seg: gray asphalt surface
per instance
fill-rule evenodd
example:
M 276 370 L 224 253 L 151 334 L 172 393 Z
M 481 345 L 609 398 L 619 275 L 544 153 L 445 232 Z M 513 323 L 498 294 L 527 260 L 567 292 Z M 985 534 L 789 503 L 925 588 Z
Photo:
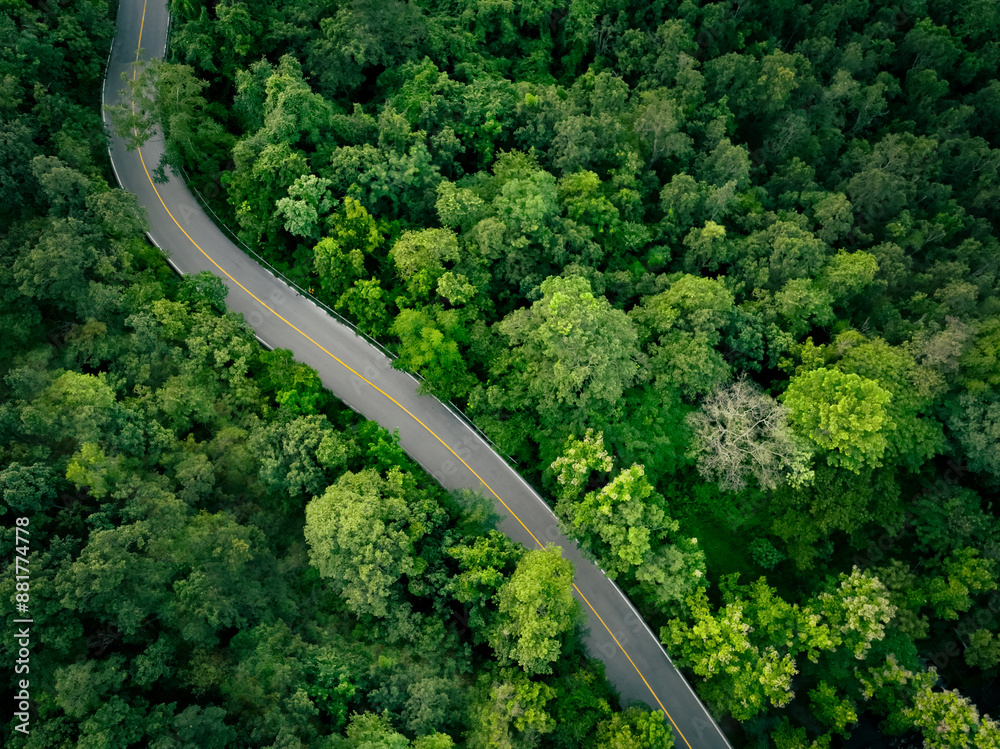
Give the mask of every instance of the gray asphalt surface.
M 159 162 L 163 142 L 158 134 L 137 152 L 128 152 L 121 140 L 113 137 L 110 149 L 114 171 L 123 188 L 136 194 L 148 213 L 151 240 L 163 250 L 176 270 L 184 273 L 211 272 L 224 278 L 229 287 L 227 306 L 243 315 L 265 345 L 290 349 L 297 359 L 316 369 L 326 387 L 357 412 L 391 430 L 398 428 L 402 448 L 446 488 L 477 488 L 496 498 L 503 520 L 501 531 L 529 549 L 554 542 L 575 565 L 576 593 L 588 618 L 587 650 L 606 664 L 606 675 L 619 691 L 623 704 L 639 701 L 664 711 L 673 725 L 678 746 L 693 749 L 729 749 L 728 741 L 625 595 L 591 562 L 582 557 L 575 542 L 559 533 L 555 516 L 538 494 L 480 437 L 437 399 L 416 394 L 417 380 L 393 368 L 380 351 L 270 273 L 239 249 L 207 216 L 180 177 L 155 187 L 149 175 Z M 169 20 L 164 0 L 122 0 L 118 12 L 118 32 L 109 61 L 104 94 L 105 104 L 118 103 L 123 71 L 129 74 L 140 47 L 142 59 L 163 56 Z

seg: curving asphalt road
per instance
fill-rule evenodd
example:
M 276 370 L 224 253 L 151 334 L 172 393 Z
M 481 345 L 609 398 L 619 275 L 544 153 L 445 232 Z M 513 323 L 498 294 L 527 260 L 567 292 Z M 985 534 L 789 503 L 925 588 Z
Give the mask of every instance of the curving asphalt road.
M 242 314 L 264 345 L 286 348 L 318 372 L 325 386 L 353 409 L 391 430 L 398 427 L 401 447 L 447 489 L 477 488 L 493 496 L 504 519 L 500 530 L 529 549 L 555 542 L 575 565 L 575 592 L 588 616 L 587 650 L 606 664 L 606 675 L 619 691 L 623 704 L 640 701 L 663 710 L 674 727 L 678 747 L 690 749 L 731 749 L 726 738 L 624 594 L 591 562 L 582 557 L 575 542 L 559 533 L 554 515 L 538 494 L 466 424 L 436 399 L 416 394 L 417 382 L 411 375 L 392 369 L 389 358 L 326 312 L 267 271 L 234 245 L 203 211 L 182 180 L 174 176 L 165 184 L 155 185 L 149 175 L 162 154 L 162 138 L 158 133 L 138 151 L 127 152 L 122 139 L 112 138 L 109 150 L 114 171 L 122 187 L 135 194 L 148 213 L 150 239 L 162 249 L 177 272 L 194 273 L 207 270 L 222 277 L 229 287 L 228 307 Z M 140 58 L 163 57 L 170 17 L 164 0 L 121 0 L 117 21 L 118 31 L 109 60 L 103 95 L 105 105 L 119 102 L 122 72 L 131 75 L 130 65 Z

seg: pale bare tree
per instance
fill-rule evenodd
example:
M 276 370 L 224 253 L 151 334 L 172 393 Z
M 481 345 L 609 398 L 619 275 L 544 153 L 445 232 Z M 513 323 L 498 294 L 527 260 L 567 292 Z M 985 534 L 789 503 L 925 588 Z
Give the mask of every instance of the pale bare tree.
M 713 481 L 725 490 L 738 491 L 746 487 L 748 475 L 752 475 L 760 487 L 769 490 L 784 482 L 798 486 L 811 480 L 812 472 L 809 468 L 810 452 L 803 442 L 796 437 L 788 423 L 788 409 L 742 376 L 734 382 L 718 387 L 704 400 L 701 410 L 690 414 L 687 418 L 693 432 L 688 456 L 697 460 L 698 471 L 706 480 Z

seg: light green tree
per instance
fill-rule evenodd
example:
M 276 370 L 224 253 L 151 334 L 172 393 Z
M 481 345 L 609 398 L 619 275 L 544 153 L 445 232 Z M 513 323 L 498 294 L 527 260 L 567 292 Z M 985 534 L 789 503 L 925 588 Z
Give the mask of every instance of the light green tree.
M 666 646 L 675 648 L 680 661 L 705 680 L 704 693 L 707 698 L 729 712 L 739 720 L 748 720 L 761 713 L 769 704 L 778 707 L 788 704 L 793 697 L 791 681 L 797 670 L 794 659 L 789 653 L 782 654 L 772 645 L 757 646 L 751 639 L 755 621 L 746 615 L 747 603 L 737 599 L 726 605 L 718 613 L 713 613 L 705 591 L 699 590 L 689 598 L 692 624 L 673 618 L 660 632 Z
M 58 436 L 63 439 L 71 439 L 81 443 L 98 441 L 103 426 L 107 421 L 116 398 L 114 389 L 109 385 L 107 377 L 102 374 L 97 376 L 69 371 L 61 374 L 29 405 L 22 412 L 21 418 L 29 433 L 41 436 Z
M 435 206 L 438 219 L 442 226 L 450 228 L 460 228 L 463 233 L 467 233 L 483 218 L 487 210 L 486 203 L 476 192 L 469 188 L 458 187 L 452 182 L 445 180 L 440 183 L 436 189 L 437 196 Z
M 366 713 L 356 713 L 351 716 L 351 720 L 346 729 L 347 745 L 353 749 L 409 749 L 410 743 L 405 736 L 399 733 L 392 727 L 388 714 Z
M 687 614 L 687 602 L 692 594 L 707 585 L 705 554 L 695 538 L 675 536 L 670 543 L 661 543 L 634 572 L 639 588 L 649 600 L 655 604 L 662 613 L 672 615 Z
M 721 337 L 720 330 L 728 321 L 733 309 L 734 297 L 723 283 L 715 279 L 679 274 L 671 277 L 670 287 L 666 291 L 646 299 L 629 314 L 639 323 L 644 334 L 653 340 L 649 346 L 650 364 L 654 387 L 661 393 L 676 391 L 691 399 L 718 386 L 729 377 L 729 366 L 717 350 Z
M 610 473 L 614 462 L 604 446 L 602 432 L 587 431 L 582 441 L 570 436 L 562 453 L 548 468 L 555 479 L 556 511 L 567 523 L 571 532 L 598 560 L 606 574 L 613 579 L 632 574 L 648 597 L 665 611 L 674 611 L 694 589 L 705 584 L 704 556 L 695 539 L 675 537 L 680 524 L 669 516 L 665 499 L 655 491 L 647 478 L 644 465 L 635 464 L 620 472 L 601 488 L 582 494 L 595 480 L 594 473 Z
M 853 226 L 854 218 L 851 204 L 843 193 L 827 193 L 813 204 L 813 215 L 819 227 L 815 232 L 818 237 L 829 245 L 834 246 L 836 242 L 848 233 Z
M 346 312 L 350 319 L 369 335 L 377 339 L 385 337 L 390 327 L 389 320 L 388 297 L 378 278 L 362 278 L 354 281 L 353 285 L 345 291 L 335 303 L 335 308 Z
M 711 220 L 707 220 L 701 228 L 693 227 L 685 234 L 683 242 L 686 249 L 684 259 L 685 271 L 694 272 L 702 268 L 717 270 L 720 265 L 730 260 L 729 254 L 732 247 L 727 243 L 725 227 Z
M 885 405 L 886 417 L 892 425 L 892 438 L 887 444 L 886 457 L 903 464 L 915 472 L 928 459 L 943 449 L 945 443 L 942 426 L 933 415 L 934 402 L 948 388 L 941 374 L 932 368 L 917 363 L 912 354 L 902 347 L 891 345 L 879 338 L 866 340 L 853 331 L 848 331 L 835 338 L 835 345 L 845 350 L 837 366 L 841 370 L 875 382 L 892 397 Z
M 545 683 L 533 681 L 522 670 L 511 668 L 502 668 L 491 674 L 484 674 L 479 678 L 470 706 L 470 731 L 466 734 L 468 749 L 532 749 L 538 746 L 542 736 L 552 732 L 557 724 L 547 711 L 547 705 L 556 695 L 556 690 Z
M 485 535 L 477 537 L 470 543 L 449 547 L 445 552 L 459 563 L 459 572 L 451 577 L 448 583 L 448 589 L 456 600 L 467 607 L 469 614 L 469 623 L 477 639 L 485 640 L 494 619 L 497 592 L 513 574 L 525 550 L 494 529 Z
M 575 423 L 585 422 L 615 407 L 624 392 L 638 377 L 640 355 L 635 327 L 624 313 L 613 308 L 604 297 L 595 297 L 587 280 L 578 276 L 549 278 L 540 286 L 543 297 L 529 308 L 516 310 L 499 323 L 498 329 L 510 342 L 513 348 L 503 357 L 504 383 L 491 388 L 490 401 L 512 409 L 533 408 L 547 422 L 568 419 Z
M 564 501 L 556 505 L 557 512 L 567 518 L 575 533 L 580 537 L 583 547 L 592 550 L 601 561 L 602 567 L 612 579 L 647 562 L 651 552 L 651 540 L 658 540 L 668 531 L 676 531 L 680 525 L 666 516 L 662 501 L 655 501 L 653 488 L 645 477 L 643 465 L 635 465 L 621 471 L 599 491 L 590 492 L 577 502 Z
M 616 713 L 598 725 L 596 736 L 591 741 L 589 745 L 595 749 L 669 749 L 675 746 L 673 733 L 662 712 L 646 710 L 640 707 L 630 707 L 622 712 Z
M 819 277 L 819 283 L 839 302 L 849 301 L 852 297 L 864 291 L 874 280 L 879 269 L 877 260 L 872 254 L 862 251 L 849 253 L 842 250 L 828 260 Z
M 933 691 L 927 687 L 917 692 L 912 706 L 904 711 L 905 715 L 923 735 L 925 749 L 954 749 L 959 746 L 971 749 L 992 749 L 1000 745 L 1000 725 L 987 718 L 981 718 L 975 705 L 954 690 Z
M 121 467 L 122 459 L 115 457 L 109 458 L 104 451 L 97 443 L 88 442 L 83 444 L 70 460 L 67 466 L 66 479 L 80 488 L 87 487 L 89 495 L 102 500 L 122 477 Z
M 343 200 L 343 210 L 332 215 L 328 221 L 328 235 L 314 247 L 314 266 L 324 292 L 336 302 L 355 281 L 365 277 L 365 260 L 384 241 L 378 223 L 358 201 L 346 196 Z
M 454 335 L 456 326 L 444 326 L 430 315 L 427 309 L 415 309 L 403 308 L 392 324 L 391 331 L 399 337 L 401 344 L 398 358 L 392 363 L 395 368 L 404 369 L 418 374 L 424 378 L 420 389 L 447 400 L 466 394 L 475 381 L 469 372 Z
M 590 227 L 594 234 L 614 234 L 620 226 L 620 211 L 601 191 L 602 185 L 599 175 L 591 171 L 579 171 L 562 177 L 557 183 L 558 197 L 566 208 L 568 218 L 581 225 Z
M 959 618 L 960 613 L 967 611 L 974 605 L 972 595 L 997 588 L 997 566 L 994 560 L 981 558 L 977 549 L 968 547 L 955 550 L 941 562 L 940 574 L 931 574 L 921 580 L 927 602 L 933 609 L 936 617 L 947 620 L 954 620 Z
M 894 616 L 896 609 L 890 602 L 888 590 L 877 578 L 854 567 L 851 573 L 839 575 L 836 588 L 820 593 L 806 609 L 820 615 L 835 637 L 859 660 L 864 660 L 874 641 L 881 640 L 885 635 L 886 628 Z
M 277 201 L 275 213 L 283 219 L 285 228 L 290 234 L 314 240 L 320 236 L 320 221 L 332 207 L 328 191 L 331 181 L 312 174 L 299 176 L 288 189 L 288 196 Z
M 796 278 L 789 280 L 767 300 L 767 307 L 772 308 L 781 321 L 782 329 L 797 339 L 812 329 L 825 327 L 836 319 L 832 307 L 833 297 L 827 290 L 811 279 L 805 278 Z
M 912 670 L 902 665 L 894 653 L 890 653 L 881 659 L 858 669 L 857 674 L 862 696 L 880 713 L 887 716 L 884 726 L 889 731 L 896 734 L 910 730 L 913 726 L 912 720 L 907 717 L 906 712 L 912 705 L 913 696 L 919 691 L 931 689 L 939 680 L 934 669 L 924 670 L 920 669 Z
M 1000 316 L 994 316 L 981 321 L 975 328 L 975 338 L 973 343 L 962 355 L 960 360 L 962 372 L 961 377 L 970 393 L 981 395 L 988 395 L 1000 385 Z
M 613 459 L 604 447 L 603 433 L 588 429 L 581 440 L 572 435 L 567 439 L 562 454 L 548 467 L 557 484 L 555 491 L 560 498 L 565 498 L 571 501 L 577 498 L 589 481 L 594 470 L 609 474 L 613 467 Z
M 355 613 L 385 617 L 398 595 L 396 586 L 402 577 L 418 575 L 427 564 L 416 555 L 414 545 L 433 525 L 425 506 L 408 504 L 402 485 L 402 476 L 395 470 L 385 479 L 373 470 L 367 469 L 358 473 L 347 472 L 320 496 L 312 499 L 306 507 L 305 537 L 308 544 L 311 563 Z
M 824 681 L 820 681 L 818 685 L 809 693 L 814 715 L 832 730 L 843 735 L 849 734 L 849 726 L 858 720 L 856 706 L 853 701 L 839 694 L 834 686 Z
M 790 421 L 797 432 L 825 451 L 828 464 L 841 466 L 857 473 L 865 466 L 878 467 L 889 443 L 886 433 L 895 427 L 885 409 L 893 396 L 876 382 L 852 373 L 848 375 L 836 369 L 820 368 L 793 377 L 782 398 L 790 412 Z
M 474 297 L 478 290 L 464 274 L 447 271 L 438 278 L 436 289 L 438 294 L 453 306 L 460 307 L 466 304 Z
M 832 734 L 824 734 L 811 741 L 809 740 L 807 729 L 801 726 L 793 726 L 787 717 L 783 717 L 778 727 L 770 733 L 771 737 L 774 742 L 776 749 L 830 749 Z
M 517 662 L 527 673 L 551 673 L 552 665 L 561 655 L 563 644 L 583 617 L 580 605 L 573 597 L 573 564 L 562 558 L 560 547 L 551 546 L 546 549 L 529 551 L 520 560 L 514 573 L 497 592 L 498 613 L 488 639 L 501 663 Z
M 414 301 L 426 301 L 445 271 L 445 262 L 457 262 L 460 258 L 458 241 L 455 233 L 447 229 L 434 228 L 405 232 L 396 240 L 389 254 Z

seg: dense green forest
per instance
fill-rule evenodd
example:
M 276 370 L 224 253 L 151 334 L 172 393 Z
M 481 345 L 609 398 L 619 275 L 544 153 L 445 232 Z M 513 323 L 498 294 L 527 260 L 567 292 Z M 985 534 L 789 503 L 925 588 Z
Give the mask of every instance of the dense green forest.
M 448 494 L 403 454 L 394 435 L 356 415 L 323 390 L 315 371 L 293 361 L 288 351 L 263 349 L 240 317 L 225 311 L 225 285 L 211 274 L 178 279 L 144 235 L 145 218 L 134 196 L 113 188 L 99 103 L 103 67 L 114 32 L 114 9 L 99 0 L 79 0 L 36 8 L 17 0 L 0 6 L 0 325 L 0 489 L 4 564 L 0 599 L 17 601 L 14 560 L 16 518 L 30 521 L 31 687 L 34 703 L 27 737 L 7 711 L 3 718 L 2 744 L 27 749 L 220 749 L 226 747 L 418 749 L 517 747 L 669 749 L 674 741 L 662 715 L 637 705 L 622 711 L 599 662 L 587 658 L 580 644 L 581 611 L 571 592 L 572 568 L 556 547 L 528 552 L 494 530 L 498 518 L 479 494 Z M 0 652 L 5 666 L 5 694 L 14 694 L 17 643 L 9 605 Z
M 153 120 L 166 123 L 168 166 L 181 170 L 243 241 L 398 353 L 398 366 L 423 375 L 427 389 L 462 406 L 549 497 L 566 528 L 633 597 L 738 744 L 822 747 L 881 733 L 931 747 L 996 746 L 1000 649 L 1000 527 L 993 498 L 1000 483 L 1000 129 L 1000 6 L 991 0 L 643 0 L 335 0 L 303 2 L 174 0 L 169 62 L 143 70 L 132 88 L 141 106 L 125 123 L 143 138 Z
M 996 748 L 1000 646 L 1000 242 L 1000 7 L 991 0 L 654 0 L 174 1 L 169 61 L 144 69 L 135 81 L 137 142 L 157 120 L 167 128 L 167 168 L 180 169 L 245 243 L 398 353 L 398 366 L 422 375 L 429 391 L 460 404 L 545 493 L 567 529 L 635 601 L 737 745 L 793 749 L 847 744 Z M 669 747 L 669 733 L 656 713 L 619 709 L 598 663 L 583 657 L 566 563 L 555 550 L 526 552 L 495 532 L 488 508 L 473 497 L 447 495 L 402 454 L 391 435 L 342 408 L 288 352 L 262 350 L 210 276 L 177 280 L 146 240 L 134 198 L 111 188 L 98 98 L 115 10 L 98 0 L 36 5 L 10 0 L 0 5 L 0 376 L 0 472 L 5 550 L 13 546 L 13 517 L 32 517 L 37 670 L 44 680 L 32 736 L 4 741 L 23 747 L 436 747 Z M 539 642 L 526 600 L 549 600 L 548 639 Z M 14 600 L 13 575 L 0 579 L 3 598 Z

